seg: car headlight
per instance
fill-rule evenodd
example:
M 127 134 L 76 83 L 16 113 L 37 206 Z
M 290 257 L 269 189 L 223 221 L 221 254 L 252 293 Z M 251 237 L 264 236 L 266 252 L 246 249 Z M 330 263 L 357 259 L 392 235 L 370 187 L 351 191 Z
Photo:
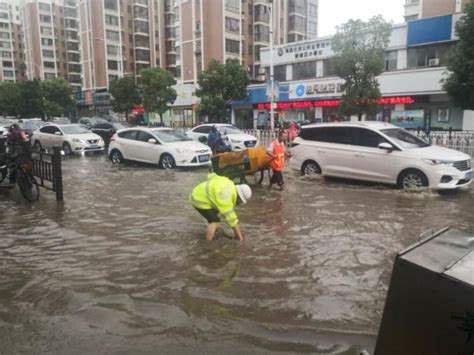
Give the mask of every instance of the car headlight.
M 240 144 L 244 142 L 240 140 L 231 139 L 231 142 L 236 144 Z
M 80 139 L 74 138 L 71 140 L 75 143 L 84 143 L 84 141 Z
M 432 165 L 440 165 L 453 166 L 454 162 L 453 161 L 449 161 L 436 159 L 421 159 L 426 163 Z
M 176 148 L 176 151 L 180 154 L 188 153 L 188 154 L 192 152 L 186 149 L 180 148 Z

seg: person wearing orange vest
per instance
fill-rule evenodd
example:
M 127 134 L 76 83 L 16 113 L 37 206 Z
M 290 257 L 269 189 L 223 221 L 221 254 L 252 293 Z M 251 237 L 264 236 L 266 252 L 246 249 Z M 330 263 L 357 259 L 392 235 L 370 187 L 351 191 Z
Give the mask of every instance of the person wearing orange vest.
M 270 182 L 269 189 L 275 184 L 279 185 L 280 190 L 283 190 L 284 186 L 283 176 L 282 172 L 285 167 L 285 158 L 291 157 L 291 154 L 287 153 L 285 147 L 285 143 L 287 139 L 287 135 L 285 131 L 280 131 L 278 135 L 278 139 L 272 142 L 270 146 L 268 147 L 267 152 L 273 159 L 271 162 L 271 166 L 273 173 Z

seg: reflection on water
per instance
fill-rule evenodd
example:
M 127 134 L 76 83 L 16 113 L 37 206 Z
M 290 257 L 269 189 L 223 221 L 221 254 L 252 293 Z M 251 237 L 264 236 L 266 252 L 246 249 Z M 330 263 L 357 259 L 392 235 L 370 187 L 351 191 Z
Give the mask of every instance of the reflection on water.
M 112 166 L 103 155 L 68 159 L 64 162 L 65 204 L 56 204 L 53 194 L 43 193 L 41 201 L 32 205 L 24 203 L 16 193 L 0 194 L 0 341 L 5 354 L 172 353 L 270 353 L 357 354 L 360 348 L 373 349 L 395 253 L 417 241 L 422 231 L 450 226 L 474 231 L 471 207 L 474 200 L 473 190 L 438 194 L 428 192 L 406 193 L 389 187 L 330 180 L 303 178 L 286 172 L 288 191 L 283 193 L 262 187 L 254 189 L 254 198 L 244 207 L 238 207 L 245 239 L 242 244 L 231 240 L 232 232 L 225 228 L 218 231 L 216 240 L 210 243 L 201 240 L 206 224 L 186 201 L 193 186 L 206 178 L 207 169 L 166 171 L 140 166 Z

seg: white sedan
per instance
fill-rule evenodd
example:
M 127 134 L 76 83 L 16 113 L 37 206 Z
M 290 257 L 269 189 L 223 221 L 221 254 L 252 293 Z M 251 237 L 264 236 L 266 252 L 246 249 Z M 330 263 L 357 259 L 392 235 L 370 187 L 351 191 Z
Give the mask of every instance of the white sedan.
M 75 153 L 91 152 L 104 150 L 104 142 L 101 137 L 91 132 L 79 125 L 71 124 L 61 125 L 51 124 L 42 127 L 34 131 L 31 138 L 31 142 L 37 150 L 47 149 L 51 149 L 56 145 L 61 147 L 65 155 L 69 155 Z
M 137 127 L 120 130 L 111 138 L 108 151 L 109 156 L 113 163 L 117 164 L 127 160 L 156 164 L 163 168 L 186 167 L 207 165 L 210 163 L 211 151 L 209 147 L 201 143 L 194 141 L 173 129 L 167 128 L 152 128 Z
M 207 138 L 213 126 L 217 128 L 221 134 L 222 138 L 226 144 L 230 145 L 232 150 L 240 150 L 257 146 L 257 138 L 254 136 L 245 133 L 238 128 L 232 125 L 228 124 L 204 124 L 196 127 L 186 133 L 187 136 L 197 141 L 202 141 L 202 136 L 207 143 Z

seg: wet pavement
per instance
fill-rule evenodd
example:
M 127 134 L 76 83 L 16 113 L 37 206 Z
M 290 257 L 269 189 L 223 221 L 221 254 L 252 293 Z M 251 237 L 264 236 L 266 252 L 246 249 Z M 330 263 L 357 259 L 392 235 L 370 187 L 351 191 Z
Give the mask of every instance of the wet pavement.
M 361 348 L 373 350 L 394 258 L 397 252 L 417 241 L 423 231 L 451 226 L 474 233 L 474 189 L 441 194 L 426 192 L 408 193 L 384 186 L 335 180 L 309 179 L 286 171 L 288 191 L 284 193 L 262 187 L 254 188 L 254 196 L 246 207 L 237 207 L 245 240 L 241 243 L 229 239 L 233 232 L 226 228 L 219 230 L 217 239 L 210 243 L 202 241 L 206 224 L 187 202 L 189 191 L 206 177 L 207 169 L 166 171 L 146 166 L 113 166 L 104 155 L 64 159 L 65 204 L 57 204 L 52 193 L 42 191 L 41 202 L 30 204 L 24 202 L 18 192 L 0 193 L 0 354 L 267 354 L 272 353 L 357 354 Z

